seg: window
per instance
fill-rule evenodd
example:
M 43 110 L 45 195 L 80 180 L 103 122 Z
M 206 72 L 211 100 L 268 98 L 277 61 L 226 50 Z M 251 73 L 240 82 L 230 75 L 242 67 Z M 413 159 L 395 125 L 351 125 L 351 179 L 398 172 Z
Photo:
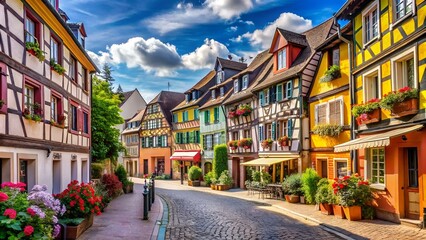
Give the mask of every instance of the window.
M 186 102 L 190 102 L 191 100 L 191 96 L 193 96 L 189 93 L 187 93 L 186 95 L 185 93 Z
M 225 88 L 223 87 L 224 86 L 220 87 L 220 97 L 223 97 L 225 92 Z
M 52 36 L 51 35 L 50 48 L 51 46 L 50 53 L 50 57 L 51 61 L 54 61 L 55 63 L 59 63 L 60 56 L 59 41 L 57 40 Z
M 34 112 L 34 102 L 35 104 L 34 95 L 34 87 L 30 85 L 25 85 L 24 103 L 26 110 L 28 110 L 30 114 L 33 114 Z
M 370 153 L 371 165 L 371 183 L 374 184 L 385 184 L 385 157 L 384 152 L 385 154 L 384 148 L 372 148 Z
M 214 121 L 215 123 L 219 122 L 219 107 L 215 107 L 214 110 Z
M 378 6 L 378 2 L 377 0 L 371 4 L 368 8 L 364 10 L 362 14 L 363 18 L 363 34 L 364 44 L 368 43 L 379 36 L 379 21 Z
M 155 113 L 159 112 L 159 106 L 156 104 L 152 106 L 152 112 Z
M 59 98 L 53 95 L 51 97 L 51 120 L 55 122 L 58 122 L 58 114 L 59 116 L 58 108 Z
M 264 92 L 262 91 L 260 92 L 259 93 L 259 105 L 261 106 L 265 105 L 264 100 Z
M 89 134 L 89 115 L 88 111 L 83 111 L 83 133 L 85 134 Z M 133 142 L 137 142 L 137 135 L 135 135 L 133 141 Z
M 379 73 L 379 69 L 376 69 L 371 72 L 363 76 L 364 82 L 363 81 L 364 91 L 364 97 L 363 101 L 366 102 L 372 99 L 376 98 L 380 98 L 380 88 Z
M 396 15 L 395 13 L 396 20 L 402 19 L 403 18 L 408 15 L 413 13 L 413 0 L 395 0 L 395 9 Z
M 329 56 L 328 61 L 329 59 L 329 66 L 335 65 L 340 66 L 340 51 L 339 47 L 337 47 L 329 51 L 329 55 L 327 56 Z
M 343 177 L 348 175 L 347 160 L 348 159 L 334 159 L 335 161 L 335 176 L 336 178 Z
M 285 99 L 288 99 L 292 97 L 293 91 L 293 86 L 292 81 L 289 81 L 285 83 Z
M 194 109 L 194 120 L 198 120 L 199 118 L 199 110 L 198 109 Z
M 194 143 L 200 143 L 200 131 L 196 130 L 198 131 L 194 131 Z
M 264 101 L 264 105 L 268 105 L 270 100 L 270 96 L 268 95 L 270 95 L 269 91 L 270 91 L 269 89 L 265 89 L 264 91 L 263 89 Z
M 206 135 L 205 138 L 205 150 L 213 150 L 213 145 L 212 138 L 213 140 L 213 135 Z
M 35 17 L 33 17 L 27 10 L 26 14 L 25 23 L 25 42 L 30 42 L 34 43 L 39 42 L 39 36 L 40 38 L 39 29 L 40 24 Z
M 272 139 L 272 123 L 268 124 L 265 125 L 266 133 L 266 139 Z
M 280 121 L 278 124 L 278 135 L 281 137 L 285 136 L 289 136 L 290 135 L 289 132 L 289 126 L 288 121 L 284 120 L 286 121 Z
M 167 139 L 167 135 L 163 135 L 162 138 L 162 145 L 160 146 L 164 147 L 167 147 L 168 143 Z
M 216 92 L 214 88 L 212 91 L 211 89 L 211 95 L 212 99 L 216 99 Z
M 333 124 L 342 125 L 344 124 L 343 119 L 343 99 L 341 96 L 339 99 L 331 100 L 325 103 L 322 103 L 315 106 L 315 121 L 316 125 L 325 124 Z
M 235 80 L 234 81 L 234 93 L 238 93 L 239 91 L 239 80 L 237 79 Z
M 242 90 L 246 89 L 248 88 L 249 80 L 249 75 L 245 75 L 243 76 L 242 85 Z
M 56 9 L 57 9 L 57 0 L 49 0 L 50 4 Z
M 88 69 L 82 68 L 82 75 L 83 73 L 82 80 L 82 84 L 83 90 L 87 92 L 89 90 L 88 81 L 89 83 L 88 79 L 88 75 L 87 70 Z
M 217 72 L 216 81 L 217 79 L 217 84 L 221 84 L 219 83 L 223 82 L 224 77 L 224 73 L 223 71 L 219 71 Z
M 78 79 L 77 61 L 73 56 L 72 56 L 71 55 L 70 62 L 70 70 L 69 75 L 74 82 L 77 83 Z
M 391 60 L 393 69 L 392 74 L 393 74 L 392 78 L 393 90 L 396 91 L 399 89 L 407 86 L 411 88 L 418 88 L 417 75 L 416 68 L 417 64 L 414 59 L 416 59 L 415 52 L 415 48 L 411 48 L 407 53 L 403 53 L 403 57 L 397 57 Z
M 246 129 L 245 131 L 244 129 L 244 138 L 251 138 L 251 130 L 250 129 Z
M 277 70 L 284 69 L 282 68 L 287 68 L 287 59 L 286 48 L 283 49 L 278 52 L 278 62 L 277 60 L 278 66 Z
M 174 123 L 178 123 L 178 114 L 174 113 L 176 114 L 173 114 L 173 121 Z
M 195 89 L 192 93 L 192 100 L 196 100 L 198 97 L 198 91 L 196 90 Z
M 25 78 L 24 91 L 23 98 L 24 96 L 23 104 L 24 102 L 23 110 L 24 108 L 24 114 L 37 115 L 42 118 L 42 99 L 41 86 L 39 85 L 35 82 L 29 79 Z
M 70 118 L 70 122 L 69 122 L 71 130 L 76 131 L 78 130 L 78 107 L 75 105 L 71 103 L 70 108 L 70 114 L 69 112 Z
M 6 65 L 0 62 L 0 100 L 4 102 L 3 103 L 1 107 L 0 105 L 0 112 L 5 113 L 7 112 L 7 95 L 6 97 L 7 92 L 7 88 L 6 69 Z
M 213 146 L 215 146 L 219 144 L 220 144 L 220 133 L 216 133 L 212 136 L 214 137 L 213 140 Z
M 234 131 L 236 132 L 232 132 L 232 140 L 239 140 L 239 135 L 238 131 Z
M 283 100 L 283 86 L 284 85 L 280 84 L 276 86 L 276 99 L 278 103 L 280 101 Z
M 185 111 L 182 113 L 183 117 L 183 121 L 186 122 L 188 121 L 188 111 Z

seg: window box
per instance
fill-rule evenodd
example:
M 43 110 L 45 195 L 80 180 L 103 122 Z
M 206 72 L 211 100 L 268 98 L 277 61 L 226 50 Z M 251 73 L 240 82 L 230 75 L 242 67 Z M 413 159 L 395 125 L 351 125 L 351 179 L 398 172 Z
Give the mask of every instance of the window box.
M 238 146 L 238 141 L 236 140 L 232 140 L 228 142 L 228 146 L 232 149 L 230 150 L 236 150 Z
M 248 104 L 244 104 L 240 106 L 236 111 L 236 115 L 239 116 L 249 116 L 253 110 L 251 106 Z
M 313 133 L 320 136 L 324 137 L 326 136 L 333 137 L 337 137 L 343 130 L 343 126 L 335 124 L 323 124 L 319 125 L 316 125 L 313 129 Z
M 51 125 L 58 127 L 63 128 L 65 127 L 65 123 L 66 117 L 64 114 L 62 114 L 58 116 L 58 120 L 56 123 L 56 121 L 52 119 L 51 121 Z
M 398 90 L 385 95 L 383 99 L 380 102 L 380 107 L 387 110 L 391 111 L 391 115 L 395 117 L 401 117 L 418 113 L 418 102 L 419 94 L 418 89 L 413 89 L 409 87 L 405 87 Z
M 278 143 L 281 147 L 288 146 L 289 138 L 286 136 L 284 136 L 277 139 Z
M 243 148 L 246 149 L 250 149 L 252 145 L 253 141 L 252 142 L 252 138 L 242 138 L 244 139 L 240 139 L 238 142 L 238 146 Z
M 381 120 L 381 112 L 380 108 L 378 108 L 374 110 L 366 113 L 363 113 L 359 116 L 356 119 L 358 125 L 367 124 L 378 122 Z
M 373 98 L 364 104 L 356 105 L 352 108 L 352 113 L 355 118 L 356 116 L 356 118 L 358 125 L 372 123 L 380 121 L 380 103 L 379 105 L 380 100 L 376 98 Z
M 233 119 L 237 118 L 238 116 L 236 112 L 236 110 L 232 110 L 228 112 L 228 118 Z
M 29 119 L 27 120 L 32 120 L 36 122 L 40 122 L 42 120 L 41 113 L 41 107 L 39 103 L 33 103 L 35 104 L 30 104 L 31 109 L 32 107 L 32 113 L 29 108 L 25 108 L 23 114 L 24 118 Z
M 323 74 L 325 75 L 320 78 L 320 82 L 329 82 L 336 79 L 341 77 L 340 68 L 338 65 L 333 65 Z
M 42 62 L 45 60 L 44 51 L 42 51 L 38 43 L 36 42 L 27 42 L 25 43 L 27 52 L 28 52 L 32 55 L 38 58 L 39 61 Z
M 56 72 L 61 75 L 63 75 L 64 74 L 66 70 L 60 65 L 61 64 L 56 63 L 52 58 L 50 62 L 51 70 L 57 71 Z
M 272 139 L 266 139 L 262 141 L 261 144 L 262 148 L 265 149 L 271 149 L 273 141 Z

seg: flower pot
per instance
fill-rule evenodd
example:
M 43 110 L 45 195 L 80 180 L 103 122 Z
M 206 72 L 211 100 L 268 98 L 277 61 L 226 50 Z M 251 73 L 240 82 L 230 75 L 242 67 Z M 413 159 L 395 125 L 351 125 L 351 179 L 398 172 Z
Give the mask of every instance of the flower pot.
M 210 184 L 211 190 L 215 190 L 216 186 L 215 184 Z
M 352 206 L 348 207 L 343 207 L 343 210 L 345 215 L 348 220 L 353 221 L 357 221 L 362 219 L 362 215 L 361 206 Z
M 192 181 L 192 186 L 197 187 L 201 186 L 200 185 L 200 181 L 199 180 L 196 180 Z
M 326 215 L 333 215 L 333 208 L 331 204 L 325 203 L 320 203 L 320 209 L 321 213 L 325 214 Z
M 409 115 L 416 114 L 418 111 L 418 100 L 417 98 L 413 98 L 411 99 L 407 99 L 404 101 L 399 103 L 395 103 L 392 108 L 391 115 L 395 117 L 401 117 Z
M 84 219 L 79 225 L 75 226 L 66 226 L 66 239 L 68 240 L 72 240 L 76 239 L 81 235 L 89 228 L 93 225 L 94 218 L 94 214 L 92 214 Z
M 123 189 L 123 190 L 125 194 L 132 193 L 133 193 L 133 184 L 127 184 Z
M 332 206 L 334 215 L 335 217 L 340 219 L 344 219 L 346 218 L 345 216 L 345 212 L 344 214 L 343 208 L 342 206 L 333 204 Z
M 356 118 L 358 125 L 367 124 L 378 122 L 380 121 L 381 117 L 381 109 L 379 108 L 367 113 L 366 112 L 364 117 L 360 116 L 359 116 Z
M 296 195 L 285 195 L 285 198 L 287 202 L 292 203 L 299 203 L 300 201 L 300 197 Z
M 193 184 L 191 180 L 188 180 L 188 186 L 193 186 Z
M 224 191 L 231 189 L 230 188 L 230 186 L 228 185 L 223 184 L 220 184 L 216 185 L 217 189 L 215 190 Z

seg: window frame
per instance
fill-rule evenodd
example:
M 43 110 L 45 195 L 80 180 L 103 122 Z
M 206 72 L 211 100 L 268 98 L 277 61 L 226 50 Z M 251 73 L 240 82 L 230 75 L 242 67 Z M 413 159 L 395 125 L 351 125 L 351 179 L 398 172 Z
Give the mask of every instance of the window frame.
M 83 90 L 87 93 L 89 90 L 89 86 L 88 82 L 89 84 L 88 72 L 86 68 L 84 67 L 82 67 L 82 84 Z
M 397 17 L 397 11 L 396 13 L 397 4 L 396 0 L 393 0 L 392 3 L 393 3 L 392 12 L 393 20 L 391 24 L 391 28 L 390 28 L 392 31 L 393 26 L 396 25 L 401 22 L 410 17 L 414 17 L 416 14 L 416 9 L 417 11 L 416 5 L 416 1 L 414 0 L 412 0 L 411 5 L 412 3 L 412 12 L 410 13 L 405 13 L 402 17 L 398 18 Z M 407 0 L 403 0 L 405 6 Z
M 80 108 L 79 104 L 71 99 L 69 99 L 69 109 L 68 113 L 69 119 L 68 123 L 69 127 L 69 132 L 74 134 L 78 134 L 80 130 L 79 127 L 81 107 Z M 73 114 L 72 107 L 75 107 L 76 109 L 76 118 L 75 116 L 76 122 L 76 129 L 73 129 L 73 124 L 74 118 Z
M 31 86 L 34 90 L 34 94 L 33 99 L 34 97 L 34 103 L 38 103 L 40 106 L 40 114 L 39 114 L 43 122 L 44 118 L 44 106 L 43 95 L 44 97 L 43 91 L 43 87 L 41 84 L 25 75 L 24 77 L 23 87 L 22 92 L 23 90 L 22 97 L 22 112 L 24 112 L 26 107 L 25 95 L 26 87 L 27 85 Z M 33 114 L 33 111 L 30 111 L 31 114 Z
M 56 121 L 54 122 L 58 123 L 59 116 L 64 114 L 63 97 L 63 96 L 54 90 L 52 88 L 51 93 L 51 103 L 50 108 L 51 106 L 50 113 L 50 119 Z M 52 117 L 52 99 L 55 98 L 57 99 L 57 102 L 56 119 Z
M 220 88 L 220 97 L 223 97 L 225 93 L 225 88 L 226 87 L 222 86 Z
M 78 84 L 78 62 L 76 58 L 72 55 L 70 54 L 69 74 L 70 79 L 71 77 L 71 82 Z
M 81 119 L 82 117 L 81 123 L 82 121 L 81 131 L 83 136 L 91 137 L 91 113 L 88 109 L 84 108 L 82 108 Z M 85 114 L 87 114 L 87 130 L 89 131 L 85 132 L 85 125 L 84 120 L 85 122 L 84 115 Z
M 7 80 L 6 75 L 7 77 L 6 68 L 6 64 L 2 62 L 0 62 L 0 101 L 1 99 L 3 101 L 3 105 L 0 109 L 0 113 L 2 113 L 6 114 L 7 112 L 7 91 L 8 87 L 7 84 Z
M 242 89 L 240 90 L 244 90 L 248 88 L 249 84 L 249 75 L 247 74 L 243 76 L 242 79 Z
M 234 93 L 238 93 L 239 91 L 239 79 L 235 79 L 234 82 Z
M 219 84 L 223 82 L 224 80 L 224 72 L 223 70 L 219 70 L 217 73 L 216 78 L 216 84 Z
M 52 40 L 56 42 L 57 44 L 57 60 L 53 59 L 55 62 L 56 63 L 62 66 L 63 57 L 62 48 L 62 43 L 59 38 L 60 37 L 54 36 L 56 35 L 51 34 L 50 41 L 50 60 L 52 60 L 52 53 L 53 47 Z
M 345 176 L 347 176 L 349 171 L 350 170 L 348 170 L 350 166 L 349 159 L 347 158 L 333 158 L 333 174 L 335 178 L 339 178 L 338 174 L 337 173 L 337 162 L 342 162 L 346 163 L 346 172 Z
M 269 105 L 270 103 L 270 89 L 268 88 L 263 90 L 264 102 L 263 106 Z
M 277 138 L 286 136 L 289 137 L 290 137 L 290 132 L 289 132 L 291 128 L 289 128 L 289 121 L 287 120 L 280 120 L 279 119 L 277 128 L 278 128 L 277 132 L 278 134 Z
M 315 125 L 318 125 L 319 123 L 318 114 L 318 110 L 317 110 L 319 107 L 320 106 L 326 105 L 326 122 L 323 124 L 330 124 L 330 103 L 339 101 L 340 103 L 341 101 L 340 108 L 340 125 L 343 126 L 344 126 L 344 101 L 343 96 L 339 96 L 339 97 L 330 100 L 326 102 L 320 103 L 315 105 Z
M 369 88 L 366 87 L 369 86 L 367 83 L 369 81 L 377 75 L 377 87 L 376 85 L 377 97 L 379 99 L 381 99 L 382 94 L 381 90 L 381 69 L 380 65 L 375 68 L 367 72 L 362 75 L 363 83 L 363 102 L 365 103 L 374 98 L 369 97 L 367 92 Z
M 215 100 L 216 98 L 216 93 L 215 89 L 212 89 L 211 92 L 211 96 L 212 100 Z
M 334 47 L 328 51 L 328 63 L 329 67 L 335 65 L 339 66 L 340 68 L 340 46 L 335 46 L 337 47 Z M 337 50 L 338 54 L 337 64 L 336 65 L 334 60 L 335 55 L 334 54 Z
M 364 48 L 377 39 L 381 39 L 380 19 L 380 7 L 379 2 L 380 1 L 376 0 L 373 2 L 366 8 L 362 11 L 362 32 L 363 46 Z M 377 12 L 377 32 L 378 30 L 377 36 L 373 36 L 372 35 L 370 39 L 367 39 L 366 32 L 366 24 L 365 17 L 368 16 L 370 18 L 369 23 L 371 23 L 371 34 L 374 34 L 373 26 L 372 21 L 372 16 L 370 17 L 375 9 Z
M 277 51 L 277 65 L 276 70 L 279 71 L 283 70 L 288 68 L 288 60 L 287 46 L 284 47 Z M 283 54 L 285 51 L 285 55 Z M 281 63 L 280 61 L 281 59 Z
M 193 111 L 194 116 L 194 120 L 199 120 L 199 109 L 195 109 L 193 110 L 194 112 Z
M 418 63 L 417 52 L 417 48 L 418 47 L 414 46 L 402 53 L 392 58 L 391 59 L 391 75 L 392 87 L 392 91 L 396 91 L 400 88 L 397 88 L 397 82 L 400 78 L 397 74 L 397 69 L 398 71 L 396 64 L 400 63 L 401 61 L 405 61 L 409 59 L 413 58 L 414 62 L 414 88 L 419 88 L 419 84 L 418 80 L 416 80 L 418 76 L 418 68 L 417 70 Z M 404 87 L 406 86 L 401 86 Z
M 41 22 L 36 16 L 36 15 L 31 12 L 27 9 L 25 9 L 24 29 L 24 40 L 26 43 L 27 25 L 26 20 L 29 19 L 34 22 L 34 29 L 35 33 L 34 35 L 30 33 L 35 39 L 35 40 L 39 45 L 41 49 L 43 49 L 42 46 L 43 45 L 41 39 L 41 26 L 42 26 Z
M 365 171 L 368 171 L 366 176 L 370 176 L 369 177 L 372 187 L 377 188 L 382 188 L 384 189 L 386 185 L 386 152 L 384 147 L 380 147 L 376 148 L 369 148 L 368 151 L 368 164 L 367 162 L 368 169 Z M 375 162 L 373 159 L 373 150 L 378 150 L 379 152 L 381 148 L 383 151 L 383 159 L 384 157 L 383 165 L 384 165 L 383 169 L 380 168 L 380 160 L 377 161 L 378 166 L 376 170 L 376 175 L 373 175 L 373 163 Z M 384 183 L 380 183 L 379 176 L 380 178 L 379 171 L 383 170 L 384 174 L 383 175 L 383 179 Z M 373 182 L 373 176 L 377 176 L 377 182 Z M 380 153 L 379 155 L 375 155 L 379 158 L 380 158 Z

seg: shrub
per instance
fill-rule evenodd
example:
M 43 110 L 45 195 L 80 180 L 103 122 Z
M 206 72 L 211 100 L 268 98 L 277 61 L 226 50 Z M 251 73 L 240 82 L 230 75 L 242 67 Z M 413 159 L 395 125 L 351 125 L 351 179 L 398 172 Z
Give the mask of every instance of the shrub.
M 112 198 L 108 195 L 108 191 L 106 186 L 100 182 L 97 182 L 97 183 L 93 185 L 95 191 L 95 195 L 101 197 L 101 200 L 100 209 L 102 213 L 104 210 L 108 205 L 111 202 Z
M 303 194 L 301 176 L 301 174 L 292 174 L 285 179 L 282 185 L 285 194 L 292 195 L 302 196 Z
M 272 179 L 271 175 L 267 172 L 262 171 L 261 174 L 261 182 L 266 183 L 264 184 L 268 184 L 270 183 Z
M 100 163 L 93 163 L 91 164 L 92 170 L 91 168 L 92 179 L 99 179 L 103 176 L 102 175 L 104 168 L 104 164 Z
M 200 167 L 196 166 L 191 166 L 190 170 L 189 168 L 188 176 L 191 181 L 199 180 L 202 175 L 202 169 Z
M 122 192 L 122 188 L 123 188 L 122 184 L 119 180 L 117 176 L 113 174 L 105 174 L 102 176 L 101 183 L 105 185 L 108 192 L 109 197 L 114 198 L 119 196 Z
M 228 162 L 227 148 L 225 144 L 220 144 L 222 145 L 216 145 L 214 148 L 213 167 L 213 171 L 215 175 L 215 178 L 218 178 L 221 174 L 224 171 L 228 169 L 228 167 L 227 160 Z
M 260 182 L 261 180 L 261 172 L 259 171 L 253 171 L 251 177 L 252 175 L 252 180 L 256 182 Z
M 115 171 L 115 174 L 121 183 L 122 183 L 123 187 L 123 188 L 130 183 L 128 183 L 129 181 L 127 177 L 127 173 L 123 165 L 121 164 L 119 164 Z
M 233 184 L 233 180 L 231 176 L 230 177 L 230 172 L 228 170 L 224 170 L 221 174 L 218 180 L 219 180 L 219 183 L 225 185 L 231 185 Z
M 316 203 L 325 203 L 332 204 L 333 202 L 333 190 L 328 180 L 329 179 L 323 178 L 318 182 L 317 187 L 317 191 L 315 197 L 315 198 Z
M 310 203 L 315 203 L 315 195 L 317 191 L 317 186 L 320 179 L 319 175 L 317 173 L 314 169 L 311 168 L 307 168 L 301 177 L 302 183 L 302 189 L 304 193 L 305 198 L 307 202 L 307 203 L 312 204 Z
M 204 180 L 207 185 L 213 184 L 212 183 L 212 179 L 214 178 L 214 173 L 212 171 L 208 172 L 208 173 L 204 175 Z

